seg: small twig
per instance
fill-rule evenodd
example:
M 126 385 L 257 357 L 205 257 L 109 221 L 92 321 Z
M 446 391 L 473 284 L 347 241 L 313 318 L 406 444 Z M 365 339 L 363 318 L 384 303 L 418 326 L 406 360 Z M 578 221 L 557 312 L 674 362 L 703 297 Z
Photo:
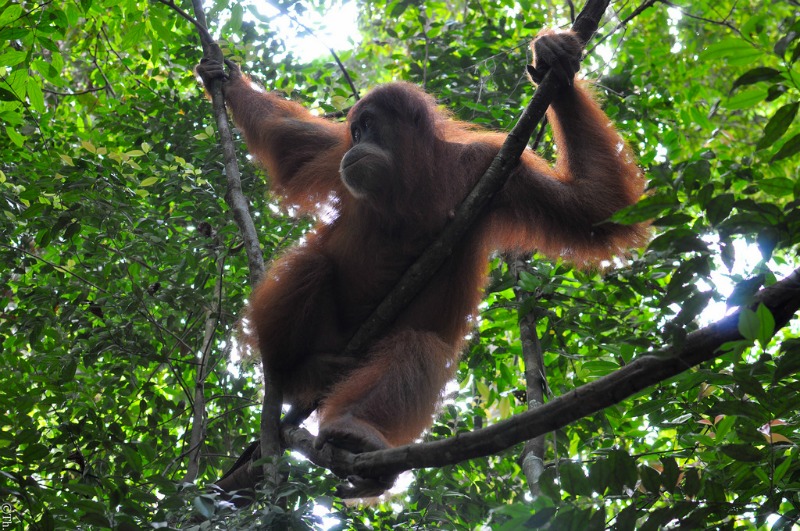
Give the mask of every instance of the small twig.
M 358 101 L 360 98 L 360 94 L 346 69 L 340 59 L 337 53 L 318 36 L 313 29 L 304 24 L 295 18 L 286 8 L 281 5 L 277 5 L 269 0 L 268 4 L 277 10 L 295 24 L 305 30 L 325 46 L 332 55 L 344 77 L 350 87 L 355 100 Z
M 220 319 L 221 310 L 222 286 L 224 276 L 225 254 L 217 257 L 217 276 L 211 306 L 206 313 L 205 328 L 201 353 L 201 361 L 196 370 L 194 393 L 194 399 L 192 405 L 192 424 L 190 432 L 190 450 L 187 471 L 182 481 L 190 483 L 194 482 L 200 469 L 200 459 L 206 435 L 207 420 L 206 401 L 204 393 L 206 381 L 211 372 L 212 364 L 210 352 Z
M 529 411 L 541 407 L 544 403 L 545 392 L 547 388 L 546 371 L 544 364 L 542 347 L 537 330 L 536 307 L 524 309 L 525 303 L 529 301 L 536 303 L 536 295 L 524 292 L 519 286 L 520 273 L 525 269 L 525 262 L 519 257 L 512 257 L 506 261 L 509 265 L 509 270 L 518 282 L 514 290 L 519 309 L 519 325 L 524 365 L 524 373 L 526 385 L 526 400 Z M 533 496 L 540 496 L 539 479 L 544 470 L 545 434 L 542 434 L 526 442 L 520 457 L 521 467 L 526 477 L 530 491 Z
M 735 33 L 749 42 L 742 33 L 740 29 L 730 22 L 726 21 L 731 15 L 730 11 L 724 20 L 717 20 L 711 19 L 697 15 L 695 15 L 685 10 L 683 6 L 678 5 L 668 0 L 656 0 L 670 7 L 678 9 L 682 15 L 695 20 L 728 28 Z
M 647 9 L 653 6 L 658 0 L 645 0 L 642 4 L 637 7 L 630 15 L 620 22 L 611 30 L 593 44 L 593 48 L 595 48 L 635 18 Z
M 67 97 L 72 96 L 76 96 L 85 94 L 90 93 L 102 91 L 108 88 L 108 84 L 103 86 L 94 88 L 90 88 L 78 91 L 66 92 L 61 92 L 43 88 L 43 92 L 54 95 Z
M 205 21 L 204 15 L 202 24 L 198 19 L 193 17 L 181 8 L 172 0 L 157 0 L 161 3 L 171 8 L 180 16 L 193 24 L 196 28 L 204 45 L 210 45 L 214 43 L 214 40 L 208 31 Z

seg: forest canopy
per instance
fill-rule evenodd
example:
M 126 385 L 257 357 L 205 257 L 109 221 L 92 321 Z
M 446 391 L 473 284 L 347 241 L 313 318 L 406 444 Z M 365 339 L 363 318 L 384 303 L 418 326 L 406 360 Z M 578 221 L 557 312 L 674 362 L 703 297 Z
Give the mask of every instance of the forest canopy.
M 621 223 L 652 221 L 651 241 L 626 257 L 587 271 L 537 255 L 492 255 L 487 289 L 454 379 L 448 385 L 434 425 L 421 439 L 462 448 L 477 441 L 495 450 L 445 463 L 435 445 L 410 450 L 407 471 L 392 491 L 371 505 L 347 505 L 334 494 L 341 479 L 292 450 L 277 462 L 281 485 L 262 485 L 254 503 L 240 510 L 210 488 L 259 435 L 264 384 L 260 363 L 242 340 L 241 322 L 253 275 L 245 238 L 229 203 L 229 177 L 211 105 L 192 70 L 204 53 L 189 3 L 94 0 L 38 3 L 0 0 L 0 358 L 0 522 L 13 529 L 265 528 L 626 529 L 790 529 L 800 521 L 800 323 L 795 315 L 800 304 L 800 184 L 797 176 L 800 148 L 800 4 L 796 1 L 613 1 L 588 46 L 580 75 L 592 81 L 605 111 L 631 146 L 649 185 L 640 203 L 616 216 Z M 319 2 L 231 3 L 220 0 L 203 6 L 211 36 L 255 81 L 336 120 L 372 87 L 397 79 L 419 84 L 455 117 L 504 133 L 510 131 L 535 92 L 525 75 L 530 40 L 543 28 L 568 28 L 584 5 L 566 2 Z M 233 130 L 242 189 L 266 265 L 304 237 L 312 222 L 292 215 L 267 188 L 270 177 L 248 156 L 239 132 Z M 543 126 L 530 141 L 544 158 L 556 160 L 551 129 Z M 526 426 L 537 434 L 507 446 L 499 433 Z M 354 30 L 344 39 L 329 36 L 337 24 Z

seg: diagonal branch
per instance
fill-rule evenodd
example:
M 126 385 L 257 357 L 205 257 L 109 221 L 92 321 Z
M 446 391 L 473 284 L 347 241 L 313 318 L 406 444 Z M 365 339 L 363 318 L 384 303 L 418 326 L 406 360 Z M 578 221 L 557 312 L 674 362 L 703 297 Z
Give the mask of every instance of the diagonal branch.
M 239 169 L 233 137 L 225 106 L 221 83 L 217 81 L 206 88 L 212 100 L 213 112 L 216 122 L 223 154 L 227 188 L 225 199 L 242 236 L 248 261 L 250 286 L 255 286 L 263 276 L 265 268 L 258 236 L 250 214 L 248 200 L 243 194 Z M 265 374 L 265 394 L 262 411 L 260 437 L 262 454 L 268 456 L 277 456 L 281 455 L 280 434 L 280 414 L 282 403 L 282 395 L 280 387 L 269 374 Z M 173 0 L 159 0 L 184 18 L 192 22 L 198 30 L 205 58 L 212 58 L 222 62 L 223 58 L 222 51 L 212 38 L 207 29 L 207 23 L 201 0 L 192 0 L 194 18 L 179 8 Z M 271 463 L 264 466 L 264 476 L 277 485 L 279 477 L 276 463 Z M 196 409 L 193 421 L 193 431 L 203 423 L 203 415 Z M 202 394 L 201 377 L 203 369 L 199 369 L 197 391 Z M 190 469 L 189 478 L 194 475 Z M 254 473 L 253 480 L 258 476 Z
M 222 148 L 225 167 L 227 188 L 225 199 L 240 230 L 247 255 L 251 286 L 257 285 L 264 273 L 264 265 L 263 256 L 256 230 L 249 211 L 249 203 L 242 190 L 240 173 L 233 139 L 225 105 L 221 82 L 219 80 L 206 88 L 211 96 L 213 109 Z M 265 372 L 265 395 L 263 401 L 260 428 L 260 444 L 261 456 L 279 456 L 282 452 L 280 441 L 280 413 L 282 405 L 282 393 L 281 388 L 269 372 Z M 223 52 L 215 42 L 208 42 L 208 30 L 200 32 L 205 58 L 210 58 L 223 62 Z M 263 476 L 276 486 L 280 481 L 277 463 L 264 464 Z M 192 0 L 193 9 L 200 28 L 208 28 L 202 6 L 202 0 Z
M 411 301 L 429 281 L 469 230 L 483 209 L 503 186 L 516 166 L 536 127 L 543 118 L 548 107 L 560 89 L 559 83 L 548 72 L 517 123 L 511 131 L 494 160 L 479 181 L 457 209 L 454 217 L 439 236 L 406 272 L 393 289 L 356 333 L 342 353 L 344 357 L 356 356 L 372 343 L 392 324 Z M 588 0 L 572 27 L 585 45 L 596 30 L 610 0 Z

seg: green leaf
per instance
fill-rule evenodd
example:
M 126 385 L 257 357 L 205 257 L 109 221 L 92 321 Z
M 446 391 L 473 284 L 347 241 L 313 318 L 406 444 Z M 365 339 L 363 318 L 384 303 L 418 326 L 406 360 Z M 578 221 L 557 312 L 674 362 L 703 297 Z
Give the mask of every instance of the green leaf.
M 653 493 L 658 494 L 661 489 L 661 477 L 658 471 L 647 465 L 642 465 L 639 469 L 640 476 L 642 481 L 642 484 L 647 491 Z
M 748 308 L 742 308 L 738 322 L 738 329 L 740 334 L 746 339 L 750 341 L 755 342 L 759 332 L 760 324 L 759 318 L 754 311 Z
M 27 82 L 27 88 L 26 92 L 31 105 L 38 113 L 42 114 L 45 110 L 43 93 L 39 83 L 39 78 L 30 78 Z
M 786 35 L 780 39 L 778 41 L 775 45 L 773 50 L 776 55 L 783 58 L 790 44 L 800 36 L 800 22 L 795 22 L 792 28 L 788 31 Z
M 750 65 L 757 61 L 764 53 L 755 48 L 749 43 L 742 39 L 734 37 L 728 37 L 710 45 L 705 51 L 700 54 L 700 63 L 707 62 L 716 61 L 720 59 L 728 59 L 729 64 L 741 64 Z
M 735 424 L 737 420 L 735 416 L 728 415 L 723 418 L 718 422 L 716 424 L 714 428 L 715 432 L 715 438 L 718 442 L 724 440 L 727 435 Z
M 685 166 L 682 171 L 681 174 L 684 180 L 684 184 L 687 189 L 696 189 L 701 185 L 708 182 L 711 174 L 711 166 L 708 160 L 702 159 L 701 160 L 693 161 Z
M 614 214 L 611 218 L 615 221 L 629 223 L 635 223 L 647 221 L 675 208 L 676 202 L 673 198 L 669 197 L 653 195 L 644 198 L 634 205 Z
M 773 480 L 775 484 L 779 484 L 785 475 L 793 461 L 794 454 L 790 454 L 776 467 L 774 475 Z
M 120 44 L 120 48 L 127 51 L 133 49 L 137 43 L 141 40 L 145 32 L 145 23 L 139 23 L 128 26 L 123 34 L 122 40 Z
M 752 402 L 747 402 L 735 400 L 727 400 L 719 402 L 713 410 L 716 415 L 723 414 L 729 417 L 742 416 L 763 423 L 766 419 L 765 413 L 761 407 L 757 404 Z
M 762 348 L 765 348 L 771 340 L 775 332 L 775 325 L 776 325 L 774 317 L 769 309 L 763 304 L 759 304 L 756 313 L 759 320 L 759 327 L 757 339 L 762 346 Z
M 193 503 L 195 509 L 199 513 L 206 519 L 210 519 L 214 514 L 214 501 L 205 496 L 198 496 L 194 498 Z
M 787 141 L 780 149 L 771 159 L 771 162 L 775 162 L 792 156 L 800 152 L 800 134 L 797 134 Z
M 735 195 L 728 193 L 718 195 L 711 200 L 706 207 L 706 214 L 710 223 L 713 225 L 717 225 L 727 218 L 731 214 L 735 201 Z
M 0 12 L 0 28 L 1 28 L 20 18 L 22 14 L 22 7 L 20 4 L 12 3 L 10 4 L 5 4 Z
M 766 179 L 759 182 L 759 186 L 763 192 L 764 192 L 775 197 L 781 197 L 792 196 L 794 193 L 795 182 L 785 177 L 776 177 L 778 178 Z
M 559 467 L 559 472 L 561 479 L 562 488 L 567 492 L 575 496 L 587 496 L 591 494 L 591 490 L 586 476 L 580 464 L 572 462 L 563 462 Z
M 10 49 L 0 55 L 0 66 L 9 67 L 17 65 L 21 63 L 25 60 L 27 56 L 27 52 Z
M 609 453 L 609 463 L 612 474 L 612 481 L 620 486 L 625 486 L 629 488 L 634 488 L 639 477 L 635 460 L 626 452 L 622 450 L 615 450 Z
M 675 492 L 680 474 L 680 469 L 676 460 L 672 457 L 662 457 L 660 460 L 664 469 L 661 474 L 662 478 L 662 484 L 668 492 Z
M 750 70 L 735 80 L 731 90 L 735 90 L 737 87 L 749 85 L 763 81 L 767 81 L 781 75 L 781 72 L 773 68 L 765 67 L 757 67 Z
M 36 443 L 28 445 L 22 453 L 22 458 L 27 462 L 36 462 L 41 460 L 47 457 L 50 453 L 49 449 L 43 444 Z
M 695 468 L 686 468 L 684 471 L 684 480 L 683 493 L 689 497 L 695 497 L 700 491 L 702 485 L 699 471 Z
M 773 383 L 776 383 L 790 375 L 800 373 L 800 339 L 794 338 L 784 341 L 781 347 L 781 355 L 777 360 L 777 364 L 773 378 Z
M 243 18 L 243 14 L 244 10 L 241 3 L 234 3 L 231 7 L 231 17 L 229 21 L 226 25 L 226 29 L 234 33 L 238 33 L 241 29 Z
M 752 108 L 766 99 L 768 95 L 768 90 L 764 88 L 751 88 L 742 91 L 730 98 L 725 103 L 725 108 L 732 110 L 739 110 Z
M 757 145 L 757 149 L 764 149 L 774 144 L 788 129 L 797 114 L 800 103 L 796 102 L 782 106 L 776 111 L 765 127 L 763 136 L 759 141 Z
M 19 101 L 19 98 L 12 92 L 4 88 L 0 87 L 0 101 L 7 101 L 14 102 Z
M 764 457 L 763 453 L 754 446 L 750 444 L 732 444 L 721 446 L 720 449 L 724 454 L 738 461 L 747 462 L 760 462 Z
M 5 129 L 7 134 L 13 143 L 18 147 L 22 147 L 27 137 L 25 137 L 15 131 L 13 127 L 7 126 Z
M 636 528 L 638 518 L 639 520 L 640 513 L 637 509 L 636 504 L 630 504 L 616 515 L 614 529 L 618 531 L 634 531 Z

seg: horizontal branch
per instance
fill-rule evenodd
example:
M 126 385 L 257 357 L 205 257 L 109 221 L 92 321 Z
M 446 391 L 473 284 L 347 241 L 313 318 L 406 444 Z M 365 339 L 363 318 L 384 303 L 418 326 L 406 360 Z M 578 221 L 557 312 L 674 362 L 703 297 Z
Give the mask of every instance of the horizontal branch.
M 360 454 L 353 454 L 340 450 L 331 451 L 330 445 L 326 445 L 324 453 L 313 449 L 313 436 L 302 428 L 284 428 L 283 436 L 288 445 L 304 454 L 314 463 L 330 469 L 342 478 L 351 475 L 370 477 L 394 474 L 411 469 L 450 465 L 469 459 L 491 455 L 548 432 L 559 429 L 579 419 L 616 404 L 654 384 L 659 383 L 723 354 L 719 349 L 726 343 L 743 339 L 738 330 L 741 309 L 715 323 L 689 334 L 679 348 L 669 348 L 652 355 L 643 356 L 609 375 L 582 386 L 539 407 L 483 429 L 459 434 L 446 439 Z M 800 268 L 784 279 L 760 291 L 755 298 L 755 304 L 763 303 L 772 313 L 776 323 L 776 332 L 787 324 L 800 308 Z

